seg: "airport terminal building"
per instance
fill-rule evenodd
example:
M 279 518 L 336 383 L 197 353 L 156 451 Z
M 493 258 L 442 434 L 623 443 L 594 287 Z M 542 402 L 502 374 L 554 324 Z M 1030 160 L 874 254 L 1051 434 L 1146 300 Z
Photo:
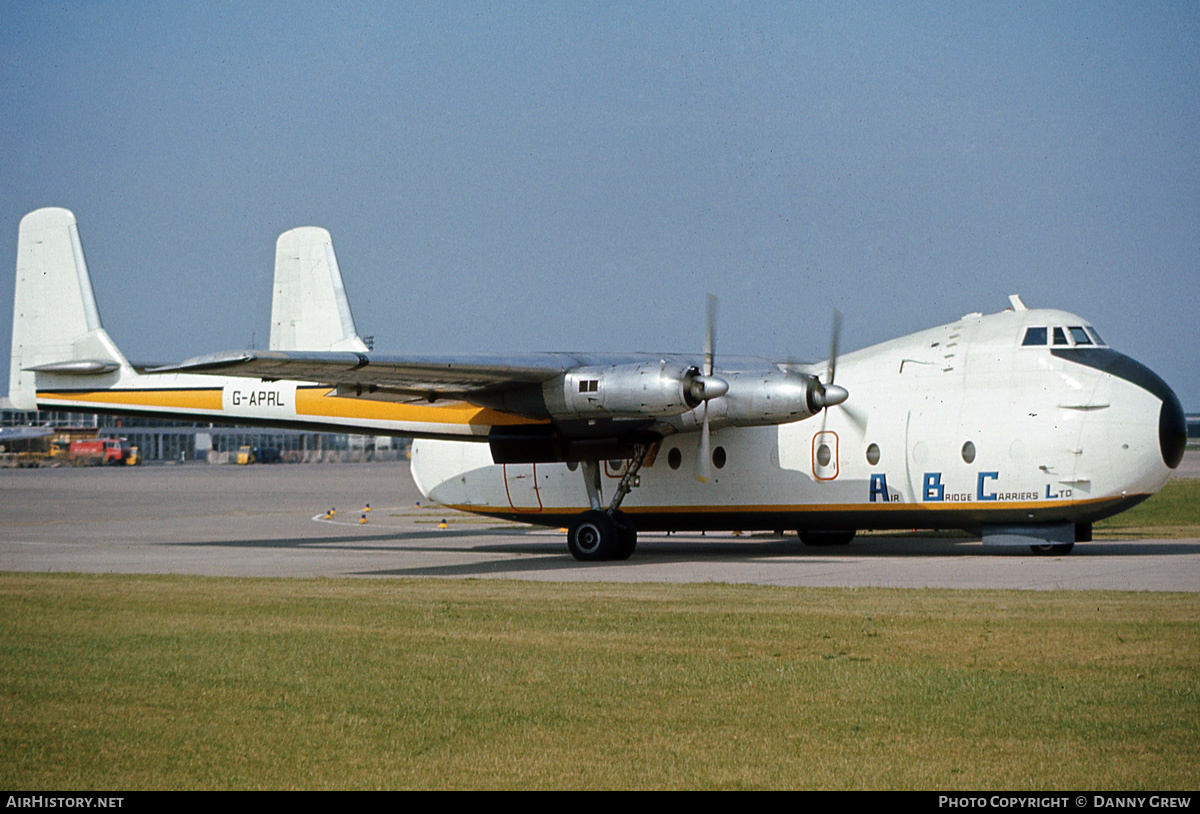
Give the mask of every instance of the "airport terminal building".
M 142 461 L 235 463 L 239 449 L 275 450 L 281 462 L 318 462 L 391 460 L 406 454 L 408 439 L 338 433 L 317 433 L 295 430 L 252 428 L 219 423 L 178 421 L 131 416 L 102 415 L 55 411 L 23 411 L 11 409 L 6 397 L 0 399 L 0 465 L 53 463 L 53 446 L 56 440 L 61 445 L 77 438 L 121 438 L 137 449 Z

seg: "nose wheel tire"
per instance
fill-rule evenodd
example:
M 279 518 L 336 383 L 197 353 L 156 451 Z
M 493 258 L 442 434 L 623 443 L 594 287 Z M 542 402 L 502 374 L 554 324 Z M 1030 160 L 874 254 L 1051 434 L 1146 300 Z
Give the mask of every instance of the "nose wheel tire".
M 1033 553 L 1039 555 L 1062 555 L 1069 554 L 1074 547 L 1074 543 L 1068 543 L 1064 544 L 1031 545 L 1030 548 Z
M 857 534 L 854 530 L 844 531 L 813 531 L 803 530 L 798 532 L 799 538 L 804 545 L 816 547 L 837 546 L 843 546 L 849 544 Z

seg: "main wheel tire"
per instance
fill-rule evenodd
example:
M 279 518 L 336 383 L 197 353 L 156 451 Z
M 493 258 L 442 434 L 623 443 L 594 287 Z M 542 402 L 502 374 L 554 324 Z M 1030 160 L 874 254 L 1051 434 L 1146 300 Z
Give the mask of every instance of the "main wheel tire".
M 1031 545 L 1030 548 L 1033 553 L 1039 555 L 1065 555 L 1070 553 L 1074 547 L 1074 543 L 1069 543 L 1065 544 L 1057 544 Z
M 579 515 L 569 528 L 568 535 L 568 548 L 573 557 L 580 561 L 600 561 L 613 559 L 619 548 L 619 532 L 617 524 L 612 516 L 603 511 L 589 510 Z
M 839 546 L 847 545 L 852 541 L 856 534 L 855 530 L 841 531 L 813 531 L 803 530 L 798 532 L 799 538 L 804 545 L 816 547 Z
M 616 524 L 618 532 L 618 545 L 612 559 L 621 561 L 630 559 L 636 548 L 637 544 L 637 530 L 631 519 L 624 513 L 618 510 L 614 512 L 612 517 Z

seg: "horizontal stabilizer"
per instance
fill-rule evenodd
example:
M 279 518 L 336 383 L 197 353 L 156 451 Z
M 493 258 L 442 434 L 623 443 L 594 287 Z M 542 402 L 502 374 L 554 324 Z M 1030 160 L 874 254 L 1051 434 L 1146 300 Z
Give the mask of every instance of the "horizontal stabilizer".
M 30 371 L 52 373 L 68 375 L 94 375 L 112 372 L 120 369 L 120 365 L 114 362 L 109 362 L 98 360 L 78 360 L 72 361 L 33 366 L 25 369 Z

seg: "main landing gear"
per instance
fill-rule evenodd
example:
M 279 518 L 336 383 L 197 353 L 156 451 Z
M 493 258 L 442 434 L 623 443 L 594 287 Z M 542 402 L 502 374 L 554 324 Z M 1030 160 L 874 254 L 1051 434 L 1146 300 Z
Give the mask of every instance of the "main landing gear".
M 589 510 L 578 516 L 568 531 L 568 548 L 575 559 L 582 561 L 626 560 L 633 554 L 637 543 L 637 530 L 624 514 L 618 511 L 611 514 L 605 511 Z
M 650 449 L 648 445 L 638 445 L 607 509 L 602 508 L 600 466 L 597 461 L 583 461 L 581 466 L 591 508 L 578 516 L 570 526 L 567 537 L 568 549 L 574 558 L 581 561 L 627 560 L 633 553 L 637 544 L 637 530 L 631 519 L 618 509 L 625 496 L 639 483 L 638 473 Z

